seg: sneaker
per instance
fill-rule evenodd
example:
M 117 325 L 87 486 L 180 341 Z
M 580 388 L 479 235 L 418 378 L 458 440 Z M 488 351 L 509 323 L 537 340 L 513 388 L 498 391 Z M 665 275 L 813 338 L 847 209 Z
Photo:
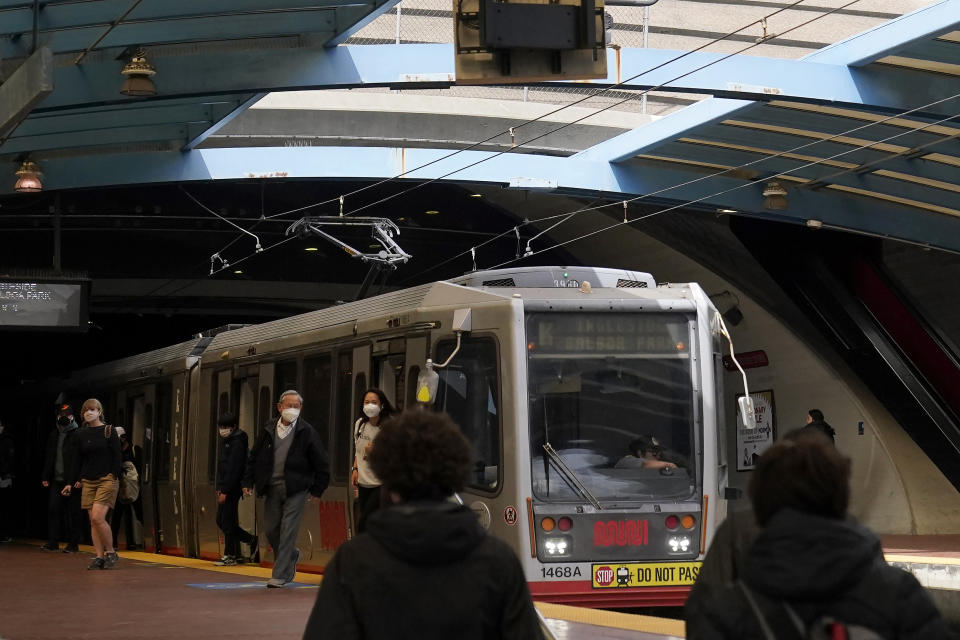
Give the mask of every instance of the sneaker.
M 58 545 L 52 545 L 49 543 L 45 543 L 39 548 L 43 551 L 48 552 L 59 552 L 60 550 Z
M 119 557 L 116 551 L 105 553 L 104 560 L 104 564 L 102 568 L 109 569 L 113 567 L 118 563 Z
M 79 550 L 78 545 L 73 544 L 69 544 L 63 548 L 62 551 L 64 553 L 75 553 L 79 552 Z
M 236 558 L 232 556 L 224 556 L 220 561 L 214 562 L 214 566 L 235 566 L 239 564 Z
M 0 543 L 11 543 L 13 540 L 13 538 L 9 536 L 0 536 Z
M 270 578 L 266 584 L 267 588 L 281 588 L 285 585 L 287 581 L 281 579 L 275 578 Z
M 95 570 L 104 569 L 105 564 L 105 560 L 100 557 L 94 557 L 90 563 L 87 568 L 87 570 Z

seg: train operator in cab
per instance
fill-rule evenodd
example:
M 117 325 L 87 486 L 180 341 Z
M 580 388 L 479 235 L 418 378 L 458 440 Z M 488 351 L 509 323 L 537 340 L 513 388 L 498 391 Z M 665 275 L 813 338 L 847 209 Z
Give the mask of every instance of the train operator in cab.
M 464 487 L 471 471 L 470 444 L 446 414 L 410 409 L 383 424 L 367 459 L 389 495 L 389 503 L 370 515 L 365 531 L 340 547 L 325 569 L 324 577 L 303 638 L 310 640 L 425 640 L 455 638 L 463 639 L 536 640 L 541 638 L 538 621 L 520 562 L 507 544 L 487 533 L 469 507 L 450 502 L 448 498 Z
M 277 407 L 279 418 L 266 424 L 251 451 L 244 474 L 243 491 L 246 495 L 253 495 L 253 491 L 266 498 L 265 509 L 266 535 L 274 551 L 274 567 L 267 588 L 278 588 L 293 580 L 300 553 L 295 547 L 302 514 L 309 495 L 320 497 L 329 483 L 329 467 L 326 455 L 315 428 L 299 416 L 303 403 L 303 397 L 294 389 L 281 393 Z
M 680 458 L 666 451 L 655 437 L 642 435 L 630 442 L 629 447 L 630 453 L 619 460 L 614 467 L 618 468 L 673 469 L 679 465 L 673 458 Z M 684 463 L 678 466 L 685 466 Z

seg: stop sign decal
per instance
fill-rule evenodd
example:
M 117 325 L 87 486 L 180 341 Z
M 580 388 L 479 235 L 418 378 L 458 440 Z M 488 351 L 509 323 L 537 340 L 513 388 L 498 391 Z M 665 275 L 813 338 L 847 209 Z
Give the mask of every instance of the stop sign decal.
M 595 574 L 595 579 L 598 584 L 602 586 L 606 586 L 611 584 L 614 578 L 614 572 L 612 568 L 608 566 L 597 567 Z

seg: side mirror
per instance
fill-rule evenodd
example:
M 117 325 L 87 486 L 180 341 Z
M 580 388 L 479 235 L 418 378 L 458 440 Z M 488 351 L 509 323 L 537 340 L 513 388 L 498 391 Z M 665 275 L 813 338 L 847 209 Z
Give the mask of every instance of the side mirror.
M 439 375 L 434 369 L 434 365 L 431 359 L 427 359 L 425 368 L 418 373 L 416 399 L 419 403 L 429 404 L 433 404 L 435 400 L 439 381 Z

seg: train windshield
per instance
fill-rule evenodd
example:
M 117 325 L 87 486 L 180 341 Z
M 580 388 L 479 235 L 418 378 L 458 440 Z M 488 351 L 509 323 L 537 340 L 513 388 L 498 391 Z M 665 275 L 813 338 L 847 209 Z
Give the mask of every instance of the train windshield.
M 693 457 L 694 396 L 690 351 L 692 317 L 679 313 L 529 313 L 526 320 L 533 490 L 538 499 L 550 501 L 585 501 L 616 502 L 687 497 L 693 491 L 695 468 Z M 556 454 L 546 453 L 544 444 L 551 445 Z

